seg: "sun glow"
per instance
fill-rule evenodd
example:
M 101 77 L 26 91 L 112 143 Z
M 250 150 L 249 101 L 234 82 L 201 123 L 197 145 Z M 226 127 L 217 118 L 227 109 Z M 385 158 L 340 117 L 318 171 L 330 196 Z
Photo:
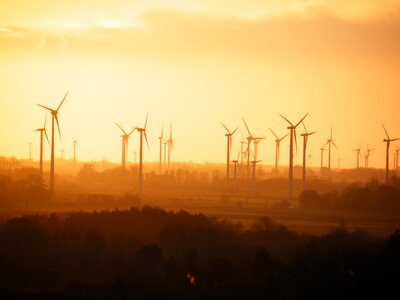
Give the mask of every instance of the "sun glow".
M 353 163 L 354 135 L 363 143 L 378 149 L 371 158 L 371 165 L 382 166 L 383 156 L 379 147 L 382 121 L 395 134 L 400 130 L 395 113 L 400 92 L 396 79 L 400 76 L 398 56 L 400 49 L 398 20 L 389 22 L 377 15 L 372 18 L 371 8 L 377 5 L 369 1 L 363 7 L 364 13 L 356 18 L 351 17 L 361 3 L 333 5 L 330 1 L 253 1 L 245 5 L 235 2 L 231 6 L 223 1 L 198 3 L 174 1 L 167 4 L 154 1 L 129 4 L 118 0 L 108 9 L 97 10 L 94 4 L 79 9 L 62 0 L 57 5 L 47 0 L 41 11 L 34 7 L 21 9 L 1 4 L 0 40 L 2 45 L 0 79 L 3 84 L 0 93 L 1 99 L 13 99 L 0 102 L 0 110 L 10 112 L 0 120 L 3 129 L 12 119 L 13 112 L 18 112 L 26 122 L 15 127 L 19 134 L 15 136 L 6 130 L 1 129 L 0 149 L 2 154 L 23 157 L 26 153 L 26 141 L 35 139 L 29 129 L 44 117 L 33 109 L 36 99 L 46 102 L 55 100 L 68 90 L 70 94 L 60 117 L 65 138 L 63 142 L 68 156 L 68 142 L 79 132 L 81 159 L 104 156 L 113 161 L 119 161 L 119 137 L 113 123 L 122 121 L 127 126 L 135 126 L 143 121 L 145 114 L 149 112 L 149 136 L 158 134 L 163 123 L 173 123 L 176 130 L 176 146 L 174 152 L 176 160 L 221 161 L 223 145 L 218 125 L 221 121 L 230 126 L 240 125 L 242 116 L 246 118 L 253 130 L 268 137 L 260 143 L 260 154 L 264 164 L 272 164 L 274 142 L 268 131 L 269 126 L 280 135 L 285 132 L 279 112 L 293 119 L 308 111 L 307 125 L 318 133 L 310 139 L 309 148 L 315 158 L 321 142 L 325 141 L 332 125 L 340 150 L 335 154 L 344 167 Z M 383 0 L 379 15 L 395 11 L 396 6 Z M 151 150 L 146 156 L 146 160 L 157 160 L 156 150 Z M 282 163 L 288 160 L 287 148 L 282 144 Z M 348 129 L 347 119 L 354 119 L 351 135 Z M 241 138 L 238 134 L 234 139 L 234 150 Z M 132 141 L 132 150 L 137 146 L 137 136 Z M 361 125 L 364 119 L 372 120 L 367 124 Z M 132 161 L 133 151 L 127 155 Z M 92 128 L 101 128 L 101 134 Z

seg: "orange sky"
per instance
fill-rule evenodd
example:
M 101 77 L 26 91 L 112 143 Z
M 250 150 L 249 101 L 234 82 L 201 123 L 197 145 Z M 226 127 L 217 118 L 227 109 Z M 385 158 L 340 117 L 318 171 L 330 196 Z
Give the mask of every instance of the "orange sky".
M 99 159 L 120 160 L 120 134 L 113 122 L 122 122 L 127 128 L 143 124 L 146 113 L 150 113 L 148 129 L 151 151 L 145 153 L 145 161 L 155 161 L 158 156 L 156 139 L 163 124 L 173 123 L 175 144 L 173 160 L 223 162 L 225 157 L 225 136 L 220 120 L 232 128 L 239 124 L 245 134 L 240 117 L 245 117 L 255 135 L 264 135 L 268 138 L 260 144 L 260 159 L 269 164 L 274 162 L 274 143 L 268 127 L 284 135 L 287 124 L 277 115 L 281 113 L 294 121 L 306 112 L 310 113 L 306 123 L 309 129 L 318 131 L 309 141 L 309 150 L 313 156 L 313 166 L 318 166 L 320 141 L 325 141 L 332 124 L 339 151 L 333 152 L 333 166 L 339 157 L 344 167 L 354 167 L 355 153 L 351 151 L 360 142 L 378 150 L 371 155 L 370 166 L 384 167 L 383 121 L 393 137 L 400 136 L 399 109 L 400 83 L 400 1 L 327 1 L 186 1 L 130 1 L 126 0 L 102 1 L 26 1 L 0 1 L 0 112 L 0 155 L 23 157 L 28 156 L 28 142 L 33 141 L 33 156 L 38 157 L 38 136 L 32 130 L 42 125 L 44 113 L 35 103 L 56 106 L 67 90 L 70 94 L 59 115 L 63 137 L 57 144 L 56 155 L 63 146 L 67 158 L 72 155 L 72 141 L 75 134 L 80 142 L 78 153 L 81 159 Z M 128 160 L 132 161 L 138 138 L 136 133 L 130 143 Z M 281 164 L 288 164 L 287 141 L 281 147 Z M 234 138 L 235 154 L 240 137 L 240 129 Z M 300 156 L 294 161 L 300 163 Z

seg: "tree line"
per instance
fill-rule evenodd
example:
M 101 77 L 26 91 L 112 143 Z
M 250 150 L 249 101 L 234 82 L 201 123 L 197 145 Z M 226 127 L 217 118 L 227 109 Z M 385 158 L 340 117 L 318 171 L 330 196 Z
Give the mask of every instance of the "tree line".
M 60 215 L 31 215 L 4 220 L 0 225 L 0 295 L 3 299 L 16 294 L 29 298 L 47 296 L 63 298 L 158 299 L 300 299 L 325 299 L 377 297 L 396 290 L 400 271 L 400 231 L 395 232 L 385 240 L 374 238 L 361 231 L 350 232 L 344 228 L 337 228 L 323 236 L 313 236 L 296 233 L 266 217 L 258 219 L 251 228 L 245 228 L 239 224 L 210 218 L 200 214 L 192 215 L 184 211 L 172 212 L 146 206 L 140 209 L 83 212 Z

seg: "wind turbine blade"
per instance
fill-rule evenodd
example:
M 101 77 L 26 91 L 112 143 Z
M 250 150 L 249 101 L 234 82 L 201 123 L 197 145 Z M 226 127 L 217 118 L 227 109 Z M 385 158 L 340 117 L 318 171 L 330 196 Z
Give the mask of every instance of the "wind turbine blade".
M 162 129 L 160 137 L 163 138 L 163 136 L 164 124 L 162 125 Z
M 390 138 L 386 129 L 384 125 L 382 123 L 382 126 L 386 134 L 388 140 L 390 140 Z
M 236 132 L 239 127 L 238 127 L 230 134 L 232 135 Z
M 287 134 L 280 139 L 279 138 L 279 142 L 286 138 L 289 134 L 288 132 Z
M 125 147 L 125 157 L 127 155 L 128 151 L 128 147 L 129 143 L 127 138 L 124 138 L 125 143 L 124 141 Z
M 221 125 L 225 128 L 228 133 L 229 135 L 230 133 L 230 132 L 226 126 L 221 122 Z
M 115 123 L 118 128 L 120 128 L 120 129 L 126 136 L 126 133 L 124 129 L 121 127 L 123 126 L 121 126 L 117 123 Z
M 301 123 L 302 123 L 304 119 L 308 116 L 308 112 L 295 126 L 296 127 Z
M 146 131 L 144 131 L 144 135 L 146 142 L 148 150 L 149 150 L 149 146 L 147 136 Z
M 50 111 L 54 111 L 52 109 L 43 105 L 39 104 L 37 104 L 37 105 Z
M 61 135 L 59 123 L 57 113 L 54 115 L 55 121 L 56 119 L 57 129 L 58 127 L 59 137 L 61 141 Z
M 242 118 L 243 121 L 247 130 L 250 137 L 252 136 L 246 122 L 244 118 Z
M 294 126 L 288 119 L 283 116 L 284 115 L 279 114 L 282 118 L 288 122 L 291 126 Z
M 309 136 L 317 132 L 315 131 L 314 131 L 310 133 L 307 133 L 308 135 Z
M 232 137 L 230 136 L 228 136 L 229 146 L 229 155 L 231 153 L 232 145 Z
M 170 140 L 172 140 L 172 124 L 170 124 Z
M 45 128 L 44 133 L 46 138 L 49 145 L 50 145 L 49 139 Z
M 307 130 L 305 126 L 305 123 L 303 121 L 302 124 L 306 134 L 307 134 Z
M 337 150 L 338 148 L 334 142 L 333 140 L 331 141 L 333 145 L 334 145 Z
M 64 97 L 63 99 L 56 110 L 58 113 L 58 111 L 64 102 L 68 94 L 68 92 L 67 92 Z
M 297 139 L 296 128 L 294 128 L 294 135 L 296 150 L 296 155 L 298 151 L 297 143 Z
M 270 127 L 269 129 L 276 138 L 277 139 L 279 139 L 277 135 L 275 133 Z
M 147 113 L 145 122 L 144 127 L 145 130 L 147 125 L 148 119 L 148 113 Z
M 45 119 L 43 128 L 46 128 L 47 120 L 47 110 L 45 113 Z
M 135 131 L 137 127 L 134 127 L 130 133 L 126 135 L 129 137 L 134 131 Z
M 331 125 L 331 133 L 330 138 L 332 141 L 332 135 L 333 129 Z

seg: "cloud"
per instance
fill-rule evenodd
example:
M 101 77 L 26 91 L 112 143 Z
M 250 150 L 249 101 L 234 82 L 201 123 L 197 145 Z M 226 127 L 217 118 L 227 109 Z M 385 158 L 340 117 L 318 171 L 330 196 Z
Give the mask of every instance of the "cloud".
M 235 59 L 239 57 L 254 60 L 293 61 L 350 60 L 354 59 L 393 60 L 398 61 L 398 54 L 400 50 L 400 18 L 392 18 L 390 22 L 386 21 L 352 22 L 341 19 L 324 8 L 325 4 L 321 1 L 294 1 L 295 10 L 307 10 L 308 14 L 289 14 L 284 17 L 266 17 L 261 19 L 245 20 L 232 17 L 218 17 L 205 14 L 185 13 L 169 10 L 146 10 L 137 20 L 142 26 L 131 26 L 129 22 L 106 23 L 119 26 L 105 26 L 93 23 L 83 28 L 75 28 L 63 31 L 59 34 L 36 31 L 21 30 L 26 41 L 17 43 L 19 48 L 30 47 L 30 52 L 48 55 L 63 53 L 72 56 L 95 56 L 139 59 L 145 57 L 179 60 L 193 60 L 202 57 L 211 57 L 221 59 Z M 14 37 L 0 35 L 3 44 L 16 44 Z
M 4 27 L 0 27 L 0 33 L 4 33 L 2 34 L 7 33 L 11 33 L 14 31 L 10 28 Z
M 55 34 L 46 32 L 47 33 L 44 33 L 39 43 L 32 53 L 34 55 L 51 56 L 56 55 L 62 53 L 66 51 L 69 45 L 68 41 L 64 36 Z

